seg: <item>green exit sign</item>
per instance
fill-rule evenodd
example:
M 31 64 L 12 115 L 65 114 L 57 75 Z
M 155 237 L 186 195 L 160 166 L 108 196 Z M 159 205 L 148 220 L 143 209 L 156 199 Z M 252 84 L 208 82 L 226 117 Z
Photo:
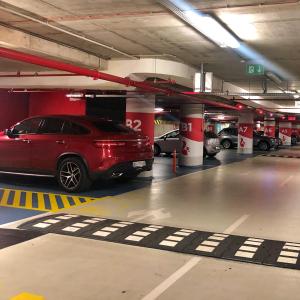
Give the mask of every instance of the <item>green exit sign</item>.
M 260 64 L 248 64 L 246 70 L 248 75 L 264 75 L 264 66 Z

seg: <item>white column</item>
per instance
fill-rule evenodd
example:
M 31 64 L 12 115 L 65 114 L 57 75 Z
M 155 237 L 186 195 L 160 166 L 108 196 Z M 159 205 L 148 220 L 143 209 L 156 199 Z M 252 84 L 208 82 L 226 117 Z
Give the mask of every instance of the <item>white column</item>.
M 238 133 L 238 153 L 243 154 L 252 154 L 253 152 L 253 113 L 251 112 L 244 112 L 239 115 Z
M 191 167 L 195 166 L 199 166 L 203 164 L 203 146 L 204 134 L 203 130 L 204 125 L 203 116 L 203 105 L 199 104 L 187 104 L 181 106 L 180 127 L 180 141 L 181 145 L 180 149 L 179 166 L 187 166 Z
M 148 96 L 150 97 L 132 98 L 127 98 L 126 103 L 126 126 L 130 127 L 136 131 L 148 136 L 152 145 L 154 144 L 154 118 L 155 100 L 155 96 Z M 145 177 L 152 177 L 153 171 L 146 171 L 148 172 L 143 172 L 138 176 Z
M 292 127 L 292 123 L 290 122 L 280 122 L 279 125 L 279 137 L 282 141 L 283 145 L 287 146 L 291 146 L 291 141 Z
M 269 118 L 264 120 L 264 133 L 265 135 L 270 137 L 275 138 L 275 131 L 276 123 L 274 118 Z

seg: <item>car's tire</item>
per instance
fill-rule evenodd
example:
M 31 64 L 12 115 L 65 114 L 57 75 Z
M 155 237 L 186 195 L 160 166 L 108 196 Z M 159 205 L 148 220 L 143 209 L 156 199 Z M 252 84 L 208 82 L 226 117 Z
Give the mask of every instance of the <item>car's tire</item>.
M 233 144 L 232 143 L 229 139 L 226 139 L 222 141 L 221 144 L 222 145 L 224 149 L 228 149 L 232 148 Z
M 259 141 L 258 148 L 260 151 L 269 151 L 270 149 L 270 148 L 269 144 L 265 141 L 261 141 L 260 143 Z
M 154 144 L 154 156 L 159 156 L 161 153 L 161 149 L 159 145 L 158 144 Z
M 215 157 L 217 153 L 212 153 L 207 155 L 209 156 L 208 157 L 212 158 Z
M 70 193 L 77 192 L 81 192 L 85 191 L 89 189 L 92 183 L 90 179 L 85 165 L 80 158 L 73 157 L 69 157 L 64 159 L 59 163 L 57 171 L 57 180 L 59 184 L 65 191 Z

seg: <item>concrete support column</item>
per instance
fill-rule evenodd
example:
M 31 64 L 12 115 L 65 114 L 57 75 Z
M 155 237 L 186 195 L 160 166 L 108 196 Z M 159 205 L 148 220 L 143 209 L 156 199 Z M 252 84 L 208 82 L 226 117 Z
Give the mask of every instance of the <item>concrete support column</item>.
M 136 131 L 148 136 L 153 146 L 154 140 L 154 117 L 155 101 L 155 97 L 142 97 L 140 98 L 127 98 L 126 105 L 126 126 L 130 127 Z
M 264 133 L 265 135 L 270 137 L 275 138 L 275 135 L 276 123 L 274 118 L 270 118 L 272 119 L 265 119 L 264 122 Z
M 292 128 L 292 123 L 290 122 L 280 122 L 279 125 L 279 137 L 282 141 L 283 145 L 287 146 L 291 146 L 291 142 Z
M 154 144 L 154 118 L 155 100 L 155 96 L 149 96 L 151 97 L 131 98 L 127 98 L 126 103 L 126 126 L 130 127 L 136 131 L 148 136 L 152 145 Z M 144 172 L 139 175 L 145 177 L 152 177 L 153 171 Z
M 251 112 L 245 112 L 240 114 L 239 118 L 238 131 L 238 153 L 243 154 L 252 154 L 253 152 L 253 113 Z
M 292 135 L 296 135 L 294 136 L 298 137 L 298 127 L 296 126 L 299 126 L 295 123 L 292 123 Z
M 297 136 L 300 136 L 300 124 L 298 124 L 296 125 L 297 129 Z
M 204 113 L 203 105 L 199 104 L 187 104 L 181 106 L 180 125 L 180 138 L 181 148 L 179 163 L 180 166 L 187 166 L 191 167 L 195 166 L 199 166 L 203 164 L 203 152 L 204 128 L 203 111 Z

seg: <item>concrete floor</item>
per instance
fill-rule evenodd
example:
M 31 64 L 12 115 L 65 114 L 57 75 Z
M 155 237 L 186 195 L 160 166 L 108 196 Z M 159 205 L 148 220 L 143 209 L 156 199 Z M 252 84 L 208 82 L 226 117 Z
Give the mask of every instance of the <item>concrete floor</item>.
M 299 290 L 300 271 L 199 257 L 164 251 L 50 234 L 4 249 L 0 251 L 0 300 L 6 300 L 23 292 L 27 292 L 44 296 L 46 300 L 85 299 L 222 299 L 299 299 Z M 265 157 L 259 156 L 240 161 L 150 184 L 143 188 L 107 198 L 87 205 L 68 210 L 73 213 L 158 224 L 195 229 L 222 232 L 294 242 L 300 242 L 300 207 L 298 182 L 300 182 L 300 159 Z M 300 147 L 294 147 L 292 152 L 300 157 Z M 13 228 L 24 221 L 19 221 L 6 226 Z

